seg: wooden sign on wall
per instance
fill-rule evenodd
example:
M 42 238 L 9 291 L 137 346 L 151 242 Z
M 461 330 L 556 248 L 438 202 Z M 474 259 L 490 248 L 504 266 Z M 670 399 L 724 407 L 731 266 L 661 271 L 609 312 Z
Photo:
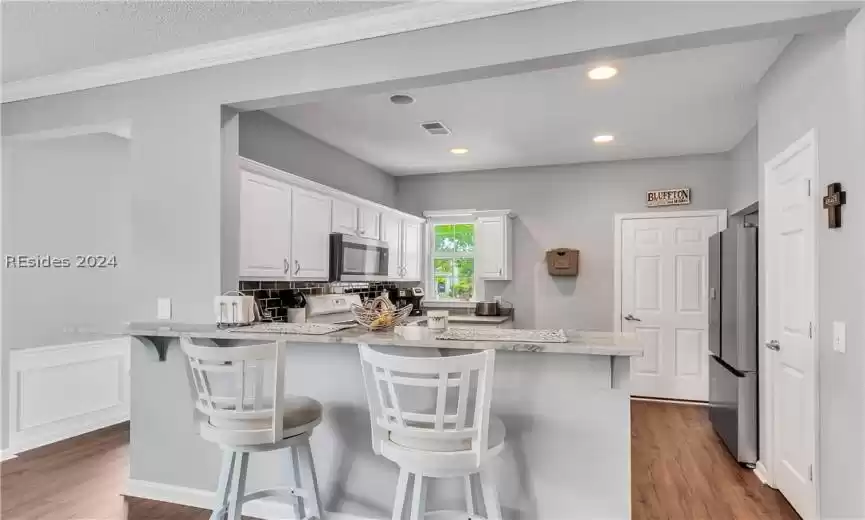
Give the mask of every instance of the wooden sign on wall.
M 647 192 L 646 199 L 646 207 L 655 207 L 679 205 L 687 205 L 691 203 L 690 188 L 678 188 L 680 189 L 656 190 Z

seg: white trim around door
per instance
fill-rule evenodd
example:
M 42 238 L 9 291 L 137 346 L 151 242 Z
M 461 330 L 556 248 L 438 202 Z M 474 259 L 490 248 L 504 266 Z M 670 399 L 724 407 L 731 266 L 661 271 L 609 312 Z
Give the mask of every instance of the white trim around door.
M 777 224 L 771 221 L 772 209 L 779 195 L 773 185 L 773 173 L 801 153 L 812 150 L 813 166 L 808 185 L 810 215 L 808 219 L 812 227 L 811 239 L 807 246 L 807 254 L 811 269 L 813 304 L 810 318 L 811 334 L 813 392 L 809 393 L 813 414 L 813 460 L 810 477 L 813 483 L 813 507 L 809 507 L 810 511 L 797 511 L 806 520 L 819 519 L 820 476 L 819 379 L 819 350 L 818 341 L 819 308 L 816 302 L 819 291 L 817 242 L 818 231 L 822 222 L 821 199 L 817 192 L 820 181 L 816 131 L 812 129 L 764 165 L 764 197 L 761 201 L 762 240 L 762 255 L 765 260 L 762 265 L 772 265 L 774 243 L 772 231 Z M 776 405 L 777 353 L 762 347 L 767 342 L 775 338 L 770 336 L 774 331 L 773 315 L 767 311 L 761 318 L 761 356 L 760 377 L 763 382 L 760 386 L 760 427 L 765 429 L 765 435 L 761 435 L 760 460 L 756 465 L 761 477 L 770 487 L 781 488 L 778 481 L 778 440 L 781 432 L 777 426 L 778 411 Z M 762 292 L 761 307 L 769 310 L 772 303 L 772 281 L 766 269 L 766 288 Z

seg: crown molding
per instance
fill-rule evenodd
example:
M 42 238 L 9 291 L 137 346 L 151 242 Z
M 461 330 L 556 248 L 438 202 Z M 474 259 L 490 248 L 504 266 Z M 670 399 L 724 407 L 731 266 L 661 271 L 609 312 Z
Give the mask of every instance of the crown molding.
M 2 142 L 6 144 L 25 143 L 65 138 L 84 135 L 103 134 L 110 134 L 128 140 L 132 138 L 132 121 L 124 119 L 102 123 L 55 128 L 28 133 L 14 134 L 7 135 L 2 137 Z
M 12 102 L 111 85 L 293 52 L 328 46 L 505 14 L 574 1 L 570 0 L 484 0 L 466 1 L 414 0 L 410 3 L 267 32 L 224 40 L 76 70 L 2 84 L 2 103 Z

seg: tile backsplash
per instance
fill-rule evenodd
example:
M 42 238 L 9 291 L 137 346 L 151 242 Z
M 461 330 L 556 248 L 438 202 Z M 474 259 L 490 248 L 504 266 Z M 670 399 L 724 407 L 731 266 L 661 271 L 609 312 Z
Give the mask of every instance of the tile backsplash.
M 285 321 L 289 302 L 293 300 L 295 294 L 300 293 L 306 296 L 311 296 L 335 293 L 359 294 L 362 300 L 379 296 L 383 292 L 392 288 L 403 287 L 412 287 L 420 285 L 416 282 L 379 282 L 347 283 L 308 282 L 268 281 L 252 281 L 244 280 L 239 282 L 239 290 L 245 294 L 254 296 L 264 314 L 269 314 L 274 321 Z

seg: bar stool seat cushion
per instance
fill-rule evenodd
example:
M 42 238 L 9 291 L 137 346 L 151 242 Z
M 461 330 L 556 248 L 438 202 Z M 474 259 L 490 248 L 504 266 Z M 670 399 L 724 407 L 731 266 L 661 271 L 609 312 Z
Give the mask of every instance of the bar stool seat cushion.
M 451 440 L 433 439 L 411 436 L 410 434 L 391 432 L 390 437 L 391 442 L 401 447 L 418 450 L 434 452 L 457 452 L 471 450 L 471 441 L 467 439 Z M 488 435 L 488 449 L 492 450 L 504 443 L 506 431 L 503 423 L 498 417 L 490 415 Z
M 321 403 L 316 400 L 306 396 L 286 395 L 283 402 L 283 428 L 284 438 L 288 438 L 310 430 L 321 421 L 323 409 Z M 223 430 L 231 430 L 236 432 L 266 430 L 270 427 L 270 419 L 236 419 L 211 416 L 207 427 Z

